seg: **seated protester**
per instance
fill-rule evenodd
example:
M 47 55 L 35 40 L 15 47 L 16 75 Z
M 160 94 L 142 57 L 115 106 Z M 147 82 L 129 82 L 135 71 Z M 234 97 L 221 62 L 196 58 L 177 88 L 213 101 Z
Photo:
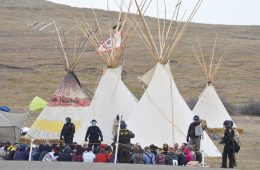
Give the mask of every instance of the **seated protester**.
M 192 161 L 196 161 L 196 155 L 193 149 L 195 147 L 193 146 L 188 145 L 187 148 L 189 149 L 192 156 Z
M 67 161 L 72 161 L 71 148 L 68 146 L 66 146 L 63 151 L 64 152 L 60 153 L 57 159 L 57 161 L 64 161 L 69 162 Z
M 187 143 L 182 143 L 182 145 L 180 147 L 181 150 L 184 154 L 184 151 L 187 145 Z
M 155 157 L 153 153 L 151 151 L 149 147 L 146 147 L 144 148 L 145 152 L 143 154 L 144 160 L 144 164 L 155 164 Z
M 105 152 L 105 149 L 104 148 L 100 148 L 100 150 L 98 154 L 96 156 L 95 162 L 104 162 L 102 163 L 108 162 L 108 158 Z
M 72 157 L 72 161 L 75 162 L 83 162 L 82 153 L 83 155 L 82 151 L 82 147 L 79 145 L 77 145 L 73 150 Z
M 91 147 L 86 148 L 86 151 L 84 152 L 82 158 L 83 156 L 83 162 L 92 163 L 93 163 L 96 157 L 96 156 L 93 152 Z
M 174 148 L 173 147 L 169 147 L 168 150 L 168 152 L 165 158 L 165 165 L 174 165 L 173 161 L 176 160 L 176 164 L 177 163 L 178 157 L 176 153 L 174 152 Z
M 112 143 L 111 146 L 112 153 L 110 157 L 108 162 L 110 163 L 114 163 L 115 159 L 115 154 L 116 148 L 115 143 Z M 118 160 L 117 158 L 117 162 L 118 164 Z
M 32 149 L 31 160 L 35 161 L 35 155 L 39 154 L 38 153 L 38 147 L 37 149 L 36 145 L 32 145 Z M 27 148 L 28 153 L 30 153 L 30 147 Z M 37 160 L 38 162 L 38 159 Z
M 41 154 L 44 150 L 44 145 L 42 144 L 40 144 L 37 149 L 37 153 L 33 156 L 33 160 L 38 161 L 39 161 L 39 158 Z
M 52 148 L 51 152 L 49 152 L 46 154 L 45 155 L 42 160 L 42 161 L 47 162 L 53 161 L 57 161 L 57 159 L 59 156 L 59 148 L 55 145 L 53 145 Z M 48 147 L 47 149 L 49 149 Z
M 192 159 L 192 155 L 190 150 L 187 146 L 184 150 L 184 152 L 186 160 L 186 164 L 191 161 L 192 161 L 193 157 Z
M 17 144 L 11 144 L 13 145 L 9 145 L 6 149 L 7 153 L 6 158 L 6 160 L 14 160 L 15 153 L 18 147 L 17 148 Z
M 165 152 L 161 149 L 162 150 L 159 150 L 156 156 L 156 160 L 155 158 L 156 162 L 156 164 L 159 165 L 165 165 L 165 157 L 167 156 L 162 153 Z
M 177 150 L 178 162 L 178 166 L 182 166 L 186 165 L 186 158 L 181 149 L 179 149 Z
M 173 145 L 174 149 L 174 151 L 177 152 L 177 151 L 179 148 L 179 147 L 178 143 L 174 143 L 174 147 Z
M 152 153 L 153 153 L 156 157 L 157 153 L 156 151 L 158 147 L 153 144 L 152 144 L 148 147 L 150 147 Z
M 166 144 L 163 144 L 163 154 L 166 155 L 167 155 L 168 151 L 168 144 L 164 143 Z
M 17 150 L 15 154 L 14 160 L 28 160 L 29 156 L 29 152 L 25 149 L 27 149 L 27 146 L 24 144 L 20 144 L 20 145 Z
M 47 144 L 44 144 L 43 146 L 43 150 L 40 155 L 38 160 L 41 161 L 43 161 L 43 159 L 47 153 L 48 154 L 50 152 L 52 152 L 52 148 Z
M 133 153 L 131 157 L 131 162 L 135 164 L 144 164 L 144 159 L 143 155 L 140 150 L 138 146 L 135 146 L 133 149 Z
M 105 147 L 105 151 L 107 155 L 108 159 L 109 162 L 113 153 L 111 146 L 107 145 Z

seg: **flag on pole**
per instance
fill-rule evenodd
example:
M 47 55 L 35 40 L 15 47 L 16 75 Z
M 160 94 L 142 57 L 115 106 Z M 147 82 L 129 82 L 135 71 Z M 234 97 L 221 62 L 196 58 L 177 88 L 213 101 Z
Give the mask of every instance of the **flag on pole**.
M 114 45 L 115 48 L 119 48 L 121 47 L 122 37 L 122 33 L 123 32 L 119 31 L 117 32 L 116 32 L 113 36 L 109 38 L 104 41 L 102 41 L 97 51 L 97 54 L 102 54 L 106 52 L 111 52 Z

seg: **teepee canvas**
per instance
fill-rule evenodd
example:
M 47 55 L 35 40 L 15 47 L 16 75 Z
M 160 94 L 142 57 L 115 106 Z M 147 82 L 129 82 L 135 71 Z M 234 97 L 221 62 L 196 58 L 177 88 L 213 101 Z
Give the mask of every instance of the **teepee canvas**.
M 202 69 L 206 76 L 208 82 L 204 90 L 199 97 L 199 98 L 193 110 L 193 113 L 199 115 L 201 118 L 206 120 L 207 122 L 208 127 L 214 129 L 218 129 L 223 128 L 223 122 L 226 120 L 232 120 L 231 116 L 230 116 L 218 95 L 213 85 L 212 86 L 212 82 L 217 71 L 223 60 L 227 54 L 230 48 L 227 48 L 223 55 L 221 56 L 217 62 L 217 63 L 214 62 L 214 58 L 217 36 L 216 36 L 212 54 L 210 58 L 209 64 L 207 64 L 207 61 L 202 51 L 200 42 L 198 37 L 197 37 L 200 50 L 201 54 L 201 56 L 195 55 Z
M 190 21 L 187 21 L 176 36 L 172 38 L 172 41 L 167 44 L 167 35 L 171 28 L 171 23 L 168 29 L 164 26 L 163 30 L 167 30 L 159 34 L 165 36 L 163 39 L 159 38 L 160 48 L 156 47 L 154 40 L 147 24 L 139 7 L 139 11 L 142 18 L 142 21 L 144 28 L 140 31 L 144 30 L 143 35 L 154 58 L 158 62 L 154 69 L 150 70 L 145 79 L 149 84 L 140 100 L 127 121 L 128 127 L 131 130 L 135 133 L 135 138 L 132 140 L 141 144 L 141 146 L 149 146 L 151 143 L 161 147 L 163 143 L 167 143 L 172 146 L 176 142 L 180 144 L 186 142 L 186 137 L 189 125 L 192 121 L 194 115 L 182 97 L 178 90 L 172 75 L 168 59 L 177 43 L 180 39 L 187 26 Z M 204 131 L 204 138 L 202 141 L 201 148 L 206 156 L 215 157 L 222 156 L 208 135 Z M 200 0 L 194 10 L 195 13 L 201 2 Z M 158 19 L 158 28 L 160 27 Z M 152 77 L 148 76 L 152 73 Z M 190 14 L 194 16 L 194 13 Z M 178 5 L 175 7 L 179 8 Z
M 84 122 L 81 120 L 91 119 L 91 115 L 89 111 L 88 107 L 90 103 L 90 99 L 86 92 L 84 88 L 73 71 L 82 54 L 85 50 L 78 55 L 74 57 L 73 61 L 69 62 L 67 54 L 68 55 L 65 51 L 63 45 L 60 35 L 55 23 L 53 23 L 56 29 L 60 43 L 63 54 L 64 59 L 67 73 L 64 79 L 61 81 L 59 86 L 45 108 L 43 110 L 34 122 L 30 129 L 27 133 L 29 137 L 40 140 L 60 140 L 60 133 L 64 123 L 66 117 L 70 117 L 72 121 L 75 125 L 75 129 L 76 133 L 81 133 L 83 136 L 85 132 L 80 132 L 78 131 Z
M 115 119 L 118 114 L 122 115 L 124 120 L 128 119 L 129 115 L 137 103 L 137 100 L 133 94 L 129 90 L 124 83 L 121 78 L 123 68 L 120 64 L 125 49 L 129 41 L 137 26 L 136 24 L 132 24 L 127 23 L 128 17 L 128 11 L 124 12 L 123 9 L 124 4 L 122 3 L 119 15 L 117 21 L 113 21 L 117 24 L 112 28 L 111 22 L 108 27 L 109 33 L 108 38 L 103 38 L 107 35 L 103 32 L 99 26 L 98 29 L 99 35 L 92 34 L 92 41 L 93 46 L 97 48 L 97 54 L 105 56 L 106 63 L 106 67 L 103 71 L 100 79 L 94 94 L 90 107 L 90 111 L 93 116 L 97 121 L 97 126 L 99 126 L 103 134 L 103 142 L 108 144 L 113 142 L 112 127 Z M 80 27 L 83 33 L 87 36 L 92 32 L 89 21 L 84 17 L 84 22 Z M 96 17 L 95 11 L 93 9 L 93 13 L 96 20 L 96 25 L 99 25 L 98 20 Z M 90 124 L 88 121 L 84 128 L 86 129 Z M 131 4 L 130 2 L 128 9 L 130 9 Z M 101 43 L 97 40 L 105 40 L 101 42 Z

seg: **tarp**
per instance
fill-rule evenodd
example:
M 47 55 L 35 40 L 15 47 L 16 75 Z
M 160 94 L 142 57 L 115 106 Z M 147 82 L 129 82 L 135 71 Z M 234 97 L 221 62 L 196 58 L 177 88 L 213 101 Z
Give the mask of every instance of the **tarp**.
M 19 142 L 20 136 L 21 131 L 19 130 L 23 127 L 27 114 L 28 113 L 16 113 L 4 112 L 0 111 L 0 142 L 8 142 L 6 141 L 15 142 Z
M 37 96 L 35 96 L 33 100 L 31 102 L 29 106 L 29 110 L 32 111 L 36 111 L 41 110 L 47 105 L 47 101 L 46 101 L 43 99 Z

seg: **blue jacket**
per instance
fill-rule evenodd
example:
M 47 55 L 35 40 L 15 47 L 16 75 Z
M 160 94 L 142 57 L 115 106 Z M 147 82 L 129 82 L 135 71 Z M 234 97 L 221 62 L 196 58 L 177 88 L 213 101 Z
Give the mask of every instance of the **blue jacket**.
M 146 152 L 143 154 L 144 164 L 155 164 L 155 155 L 153 153 L 149 152 Z

